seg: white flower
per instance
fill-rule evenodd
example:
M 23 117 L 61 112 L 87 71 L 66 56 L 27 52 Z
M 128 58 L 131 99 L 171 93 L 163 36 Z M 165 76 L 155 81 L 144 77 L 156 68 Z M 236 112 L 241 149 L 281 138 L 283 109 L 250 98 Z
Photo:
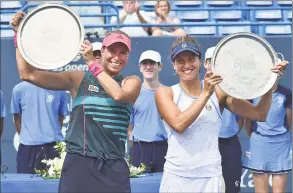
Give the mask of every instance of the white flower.
M 48 171 L 49 176 L 53 176 L 54 174 L 54 167 L 51 166 Z
M 66 155 L 66 150 L 65 152 L 66 144 L 63 142 L 58 142 L 54 147 L 59 153 L 60 157 L 57 157 L 52 160 L 50 159 L 46 160 L 42 160 L 42 163 L 45 163 L 49 169 L 43 170 L 36 170 L 36 173 L 39 173 L 42 177 L 47 178 L 60 178 L 63 165 Z M 137 177 L 137 176 L 142 174 L 145 170 L 145 166 L 143 164 L 139 167 L 135 167 L 130 164 L 127 162 L 128 165 L 130 170 L 130 177 Z
M 54 166 L 53 164 L 54 168 L 55 171 L 59 171 L 63 168 L 62 167 L 64 161 L 58 158 L 55 158 L 54 161 Z
M 61 159 L 64 160 L 66 156 L 66 152 L 62 152 L 60 155 Z

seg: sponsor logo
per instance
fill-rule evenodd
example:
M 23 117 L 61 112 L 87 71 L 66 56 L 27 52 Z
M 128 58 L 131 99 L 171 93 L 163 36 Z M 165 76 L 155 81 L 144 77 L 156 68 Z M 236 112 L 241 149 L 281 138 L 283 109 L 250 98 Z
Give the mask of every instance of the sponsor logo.
M 239 181 L 235 181 L 235 187 L 238 188 L 239 186 Z
M 208 103 L 205 107 L 205 108 L 207 111 L 211 111 L 212 110 L 212 106 L 209 104 Z
M 88 66 L 84 64 L 69 64 L 63 67 L 61 67 L 57 69 L 51 70 L 54 72 L 61 72 L 71 70 L 86 71 L 88 71 Z
M 281 104 L 284 102 L 284 97 L 280 96 L 277 97 L 277 101 L 280 105 Z
M 251 156 L 251 152 L 246 151 L 246 156 L 249 157 Z
M 48 95 L 47 97 L 47 101 L 48 103 L 52 103 L 53 99 L 54 101 L 54 96 L 52 95 Z
M 115 38 L 120 39 L 124 39 L 122 35 L 119 35 Z
M 93 85 L 89 85 L 88 90 L 94 92 L 99 92 L 99 88 Z

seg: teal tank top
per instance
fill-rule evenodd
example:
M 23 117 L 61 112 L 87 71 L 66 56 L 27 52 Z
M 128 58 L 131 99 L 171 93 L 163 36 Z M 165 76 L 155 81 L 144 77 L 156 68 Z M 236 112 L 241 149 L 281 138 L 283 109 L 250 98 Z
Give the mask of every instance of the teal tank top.
M 110 97 L 99 83 L 97 79 L 89 72 L 85 72 L 84 76 L 79 88 L 77 95 L 73 100 L 72 105 L 72 111 L 70 117 L 69 127 L 65 137 L 66 147 L 66 151 L 69 153 L 75 153 L 86 156 L 107 159 L 117 159 L 124 158 L 125 154 L 125 145 L 127 138 L 127 131 L 132 105 L 130 104 L 124 104 L 116 102 L 112 97 Z M 120 75 L 113 78 L 117 83 L 121 84 L 123 77 Z

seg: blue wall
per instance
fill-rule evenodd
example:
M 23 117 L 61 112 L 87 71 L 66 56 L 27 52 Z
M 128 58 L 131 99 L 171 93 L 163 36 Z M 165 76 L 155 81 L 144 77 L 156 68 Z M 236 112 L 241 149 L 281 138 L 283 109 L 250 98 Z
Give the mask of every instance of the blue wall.
M 148 49 L 152 49 L 161 53 L 164 66 L 160 76 L 162 83 L 166 85 L 172 85 L 178 82 L 178 78 L 174 75 L 174 71 L 170 59 L 170 51 L 173 38 L 167 37 L 157 37 L 159 38 L 151 37 L 152 38 L 132 38 L 132 50 L 128 64 L 123 73 L 125 75 L 135 74 L 141 76 L 138 67 L 138 60 L 141 53 Z M 15 56 L 15 51 L 12 39 L 1 38 L 1 89 L 4 94 L 6 101 L 6 106 L 9 112 L 11 95 L 12 90 L 15 85 L 20 82 L 19 76 L 16 65 Z M 13 124 L 12 117 L 10 113 L 5 119 L 4 133 L 3 134 L 1 143 L 2 153 L 2 165 L 6 164 L 9 168 L 7 172 L 11 173 L 16 172 L 16 165 L 15 161 L 16 157 L 16 149 L 14 146 L 14 142 L 16 147 L 18 146 L 18 141 L 15 134 L 16 130 Z M 267 39 L 273 46 L 277 52 L 281 52 L 290 63 L 288 67 L 285 75 L 280 81 L 281 84 L 292 89 L 292 37 L 271 37 Z M 243 170 L 242 180 L 241 184 L 242 192 L 253 192 L 253 188 L 254 186 L 251 173 L 247 170 Z M 201 47 L 203 54 L 207 48 L 216 45 L 220 38 L 216 37 L 202 37 L 197 39 Z M 55 71 L 66 70 L 78 67 L 82 69 L 83 61 L 77 57 L 71 64 L 62 69 L 58 69 Z M 244 153 L 248 145 L 248 138 L 243 130 L 240 134 L 240 138 L 243 151 Z M 291 173 L 287 184 L 288 191 L 292 189 Z M 63 130 L 66 130 L 69 119 L 67 116 Z M 201 75 L 203 78 L 204 71 L 202 69 Z M 241 48 L 234 48 L 240 50 L 241 52 Z

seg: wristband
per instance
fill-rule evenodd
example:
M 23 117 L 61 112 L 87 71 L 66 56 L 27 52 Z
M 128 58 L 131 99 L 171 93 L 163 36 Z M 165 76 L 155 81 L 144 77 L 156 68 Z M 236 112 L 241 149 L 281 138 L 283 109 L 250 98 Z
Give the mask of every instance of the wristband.
M 14 37 L 14 42 L 15 48 L 18 48 L 17 41 L 17 34 L 15 32 Z
M 97 62 L 93 62 L 89 67 L 90 72 L 96 77 L 97 76 L 102 72 L 104 71 L 103 67 L 98 63 Z

